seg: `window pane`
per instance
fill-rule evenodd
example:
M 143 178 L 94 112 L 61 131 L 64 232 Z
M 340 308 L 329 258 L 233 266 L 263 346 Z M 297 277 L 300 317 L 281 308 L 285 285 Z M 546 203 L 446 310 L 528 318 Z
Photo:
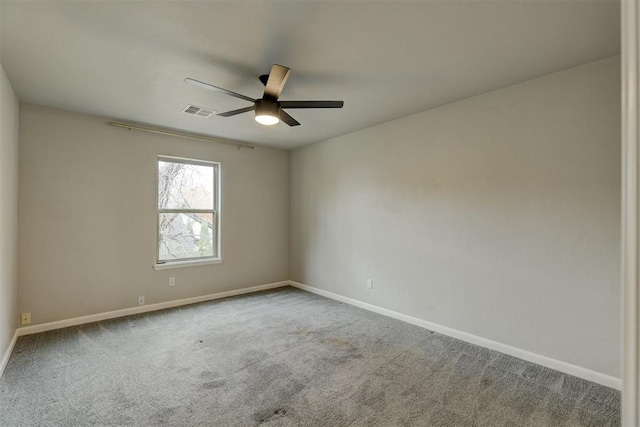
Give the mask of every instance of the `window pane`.
M 217 242 L 217 238 L 214 223 L 214 214 L 209 213 L 205 214 L 181 213 L 159 213 L 159 260 L 172 260 L 184 258 L 211 257 L 215 257 L 217 252 L 214 242 Z
M 158 160 L 158 205 L 159 209 L 214 209 L 214 166 L 195 165 Z

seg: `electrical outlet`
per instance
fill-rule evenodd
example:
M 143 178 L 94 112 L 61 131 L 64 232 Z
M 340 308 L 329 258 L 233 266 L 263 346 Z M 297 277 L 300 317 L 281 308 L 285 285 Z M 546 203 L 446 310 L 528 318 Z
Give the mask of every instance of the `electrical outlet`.
M 368 279 L 367 282 L 367 287 L 370 289 L 374 288 L 373 287 L 373 281 L 372 279 Z
M 21 316 L 21 324 L 23 325 L 32 323 L 31 322 L 31 313 L 29 312 L 25 313 L 22 313 Z
M 169 280 L 169 286 L 173 287 L 174 285 L 175 287 L 175 277 L 170 277 Z
M 138 305 L 141 306 L 145 305 L 145 297 L 143 296 L 139 296 L 138 301 Z

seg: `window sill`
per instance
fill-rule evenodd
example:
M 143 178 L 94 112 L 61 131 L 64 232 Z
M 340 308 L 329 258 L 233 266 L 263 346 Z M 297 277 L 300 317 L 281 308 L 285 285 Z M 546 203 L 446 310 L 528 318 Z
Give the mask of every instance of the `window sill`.
M 200 266 L 214 264 L 219 264 L 223 262 L 222 258 L 215 258 L 217 259 L 194 260 L 182 261 L 168 262 L 160 264 L 154 264 L 153 267 L 155 271 L 170 269 L 187 267 Z

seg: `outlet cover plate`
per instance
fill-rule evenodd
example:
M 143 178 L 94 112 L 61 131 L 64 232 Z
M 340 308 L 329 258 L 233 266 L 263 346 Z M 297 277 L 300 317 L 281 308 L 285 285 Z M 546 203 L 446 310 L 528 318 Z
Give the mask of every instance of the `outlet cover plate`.
M 31 313 L 29 312 L 25 313 L 22 313 L 21 316 L 21 324 L 23 325 L 30 324 L 31 322 Z

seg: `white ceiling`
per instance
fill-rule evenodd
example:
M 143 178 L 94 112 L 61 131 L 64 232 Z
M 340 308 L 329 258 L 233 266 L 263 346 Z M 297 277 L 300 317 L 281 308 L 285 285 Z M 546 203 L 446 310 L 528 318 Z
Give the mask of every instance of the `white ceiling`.
M 434 1 L 136 1 L 0 1 L 0 59 L 21 102 L 37 104 L 283 148 L 293 148 L 374 125 L 440 105 L 619 53 L 619 3 L 615 1 L 568 0 Z M 221 112 L 250 105 L 244 101 L 183 83 L 187 76 L 259 99 L 264 88 L 256 77 L 267 72 L 273 62 L 293 68 L 281 100 L 345 100 L 342 110 L 288 110 L 303 126 L 291 128 L 282 123 L 268 128 L 255 123 L 251 112 L 231 118 L 196 118 L 180 111 L 189 103 Z

